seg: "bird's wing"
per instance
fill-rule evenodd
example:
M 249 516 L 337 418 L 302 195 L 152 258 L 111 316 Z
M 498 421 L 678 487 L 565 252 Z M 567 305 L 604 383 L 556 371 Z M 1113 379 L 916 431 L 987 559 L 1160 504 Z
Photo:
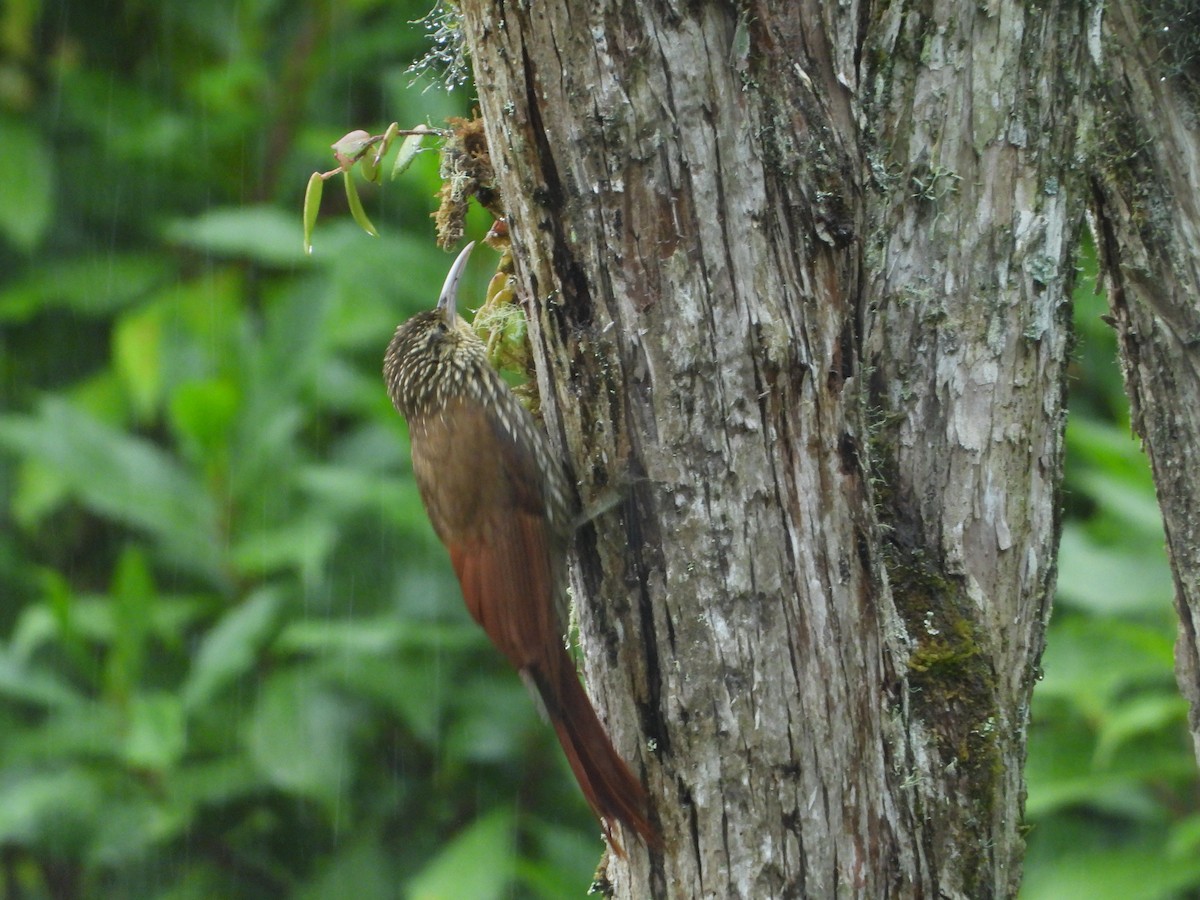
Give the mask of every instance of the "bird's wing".
M 536 469 L 526 453 L 498 427 L 491 412 L 464 398 L 413 429 L 414 471 L 434 528 L 447 546 L 469 611 L 515 668 L 524 669 L 544 647 L 560 645 L 562 632 L 555 611 L 556 571 L 554 539 L 543 512 Z

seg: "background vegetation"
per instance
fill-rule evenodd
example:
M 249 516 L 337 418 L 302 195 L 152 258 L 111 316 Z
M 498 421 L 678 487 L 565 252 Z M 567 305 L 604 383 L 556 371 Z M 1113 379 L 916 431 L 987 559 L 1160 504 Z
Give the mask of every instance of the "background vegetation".
M 0 898 L 379 897 L 581 897 L 601 849 L 598 832 L 533 706 L 464 613 L 446 560 L 423 515 L 408 466 L 404 429 L 381 388 L 381 354 L 396 323 L 433 300 L 450 258 L 434 249 L 429 215 L 438 185 L 432 153 L 386 190 L 363 190 L 381 238 L 368 238 L 337 209 L 341 191 L 328 189 L 313 258 L 302 256 L 299 205 L 309 173 L 332 167 L 328 146 L 350 129 L 439 122 L 467 110 L 469 91 L 413 88 L 408 64 L 429 49 L 421 18 L 429 1 L 133 0 L 9 0 L 0 10 L 0 568 Z M 1196 770 L 1171 672 L 1174 623 L 1159 519 L 1144 461 L 1130 431 L 1103 303 L 1082 279 L 1059 605 L 1035 702 L 1031 747 L 1027 897 L 1170 897 L 1200 890 L 1200 838 Z M 487 263 L 477 263 L 463 296 L 483 297 Z

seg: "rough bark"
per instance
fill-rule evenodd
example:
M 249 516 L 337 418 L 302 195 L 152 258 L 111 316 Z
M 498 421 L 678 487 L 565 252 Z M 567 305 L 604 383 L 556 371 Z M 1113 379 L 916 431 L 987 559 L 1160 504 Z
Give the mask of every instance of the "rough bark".
M 1174 576 L 1180 628 L 1175 648 L 1178 684 L 1190 704 L 1190 726 L 1198 760 L 1200 756 L 1200 454 L 1200 303 L 1200 207 L 1196 191 L 1200 181 L 1200 16 L 1187 5 L 1167 2 L 1133 3 L 1122 0 L 1095 14 L 1089 45 L 1099 72 L 1093 140 L 1097 166 L 1093 182 L 1091 219 L 1108 285 L 1108 297 L 1118 335 L 1134 430 L 1141 436 L 1151 462 Z
M 546 423 L 573 462 L 585 496 L 619 484 L 626 501 L 582 530 L 572 575 L 589 683 L 618 746 L 644 775 L 666 843 L 659 854 L 633 844 L 630 857 L 607 868 L 617 897 L 989 897 L 1015 894 L 1020 869 L 1025 725 L 1053 584 L 1071 265 L 1080 201 L 1071 170 L 1074 110 L 1083 10 L 1008 2 L 665 4 L 561 1 L 530 4 L 462 3 L 480 102 L 510 222 L 520 288 L 527 301 Z

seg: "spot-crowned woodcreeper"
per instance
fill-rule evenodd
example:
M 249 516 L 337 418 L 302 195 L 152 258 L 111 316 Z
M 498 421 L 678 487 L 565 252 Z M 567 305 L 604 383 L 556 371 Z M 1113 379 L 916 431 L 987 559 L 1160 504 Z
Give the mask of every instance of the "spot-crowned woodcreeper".
M 646 792 L 613 747 L 579 679 L 565 644 L 559 610 L 566 600 L 566 553 L 576 518 L 577 496 L 562 460 L 552 450 L 548 438 L 487 359 L 485 346 L 456 311 L 456 294 L 473 243 L 463 250 L 449 271 L 436 308 L 418 314 L 398 327 L 385 354 L 384 374 L 391 401 L 409 424 L 413 471 L 434 530 L 447 547 L 469 612 L 531 689 L 553 727 L 577 781 L 616 853 L 623 852 L 613 833 L 613 823 L 623 823 L 650 845 L 658 844 L 655 830 L 646 817 Z

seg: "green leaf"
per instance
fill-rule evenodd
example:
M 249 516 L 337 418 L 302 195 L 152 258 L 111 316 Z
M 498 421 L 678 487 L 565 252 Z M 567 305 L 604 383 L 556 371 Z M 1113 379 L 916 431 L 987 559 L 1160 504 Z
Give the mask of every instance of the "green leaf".
M 342 175 L 350 211 L 354 219 L 362 229 L 372 236 L 378 237 L 378 233 L 364 211 L 354 180 L 352 172 L 346 170 Z
M 182 690 L 183 703 L 186 709 L 195 710 L 207 704 L 223 689 L 252 670 L 260 653 L 277 629 L 284 607 L 283 596 L 275 590 L 262 589 L 228 612 L 201 642 L 193 665 Z
M 179 565 L 217 577 L 224 569 L 216 539 L 216 509 L 212 499 L 198 482 L 171 457 L 146 440 L 125 434 L 96 420 L 57 397 L 47 397 L 33 416 L 0 416 L 0 445 L 34 460 L 57 475 L 64 489 L 96 513 L 152 533 Z M 24 521 L 28 527 L 37 523 Z
M 314 879 L 298 891 L 295 900 L 327 900 L 344 896 L 347 884 L 354 884 L 353 900 L 393 900 L 397 897 L 395 863 L 395 854 L 385 849 L 374 835 L 369 835 L 348 846 L 340 841 L 331 858 Z
M 182 758 L 186 745 L 185 722 L 182 703 L 175 693 L 155 692 L 148 694 L 138 694 L 134 696 L 128 710 L 129 721 L 124 740 L 124 756 L 127 763 L 137 769 L 163 773 L 173 769 Z
M 71 767 L 58 771 L 24 771 L 10 767 L 0 778 L 0 844 L 40 846 L 57 854 L 69 853 L 84 843 L 97 823 L 96 813 L 100 803 L 101 792 L 96 780 L 82 768 Z
M 397 717 L 418 740 L 430 746 L 438 745 L 445 716 L 442 701 L 447 692 L 437 657 L 433 655 L 412 656 L 406 659 L 394 660 L 344 654 L 330 659 L 318 669 L 329 682 L 369 701 Z
M 511 895 L 511 885 L 515 872 L 516 848 L 515 820 L 511 811 L 500 809 L 481 817 L 448 843 L 445 847 L 411 882 L 407 895 L 410 900 L 458 900 L 469 897 L 473 900 L 498 900 Z
M 50 225 L 53 208 L 53 173 L 54 156 L 38 131 L 22 120 L 5 116 L 0 118 L 0 188 L 0 232 L 21 252 L 29 254 L 38 246 Z
M 423 140 L 428 135 L 416 134 L 411 134 L 406 136 L 400 145 L 389 176 L 394 179 L 408 169 L 421 149 Z
M 1105 546 L 1093 539 L 1082 526 L 1074 522 L 1067 522 L 1063 527 L 1059 560 L 1058 597 L 1064 604 L 1099 615 L 1148 615 L 1170 612 L 1174 586 L 1160 545 L 1152 552 L 1125 553 L 1120 547 Z
M 1186 725 L 1188 703 L 1180 696 L 1165 691 L 1137 696 L 1124 700 L 1105 714 L 1100 725 L 1096 750 L 1097 761 L 1102 764 L 1110 761 L 1115 751 L 1129 741 L 1146 734 L 1161 731 L 1172 725 Z
M 426 532 L 424 508 L 414 481 L 410 478 L 393 478 L 355 466 L 314 465 L 301 468 L 297 474 L 297 484 L 307 494 L 332 508 L 346 513 L 367 511 L 383 514 L 421 533 Z
M 363 176 L 366 181 L 374 183 L 378 183 L 379 179 L 379 166 L 371 154 L 364 154 L 359 161 L 359 166 Z
M 475 623 L 451 624 L 405 620 L 389 612 L 383 615 L 345 620 L 305 619 L 289 622 L 282 631 L 276 643 L 279 652 L 302 654 L 343 654 L 355 656 L 386 656 L 398 650 L 422 650 L 437 653 L 474 651 L 488 645 Z
M 39 572 L 44 604 L 27 607 L 13 636 L 12 647 L 29 658 L 40 647 L 55 640 L 69 655 L 79 671 L 91 674 L 96 670 L 95 651 L 77 631 L 74 614 L 79 599 L 69 582 L 59 571 L 47 568 Z
M 1074 852 L 1058 858 L 1053 866 L 1039 866 L 1031 871 L 1022 887 L 1021 896 L 1023 900 L 1163 900 L 1181 896 L 1183 891 L 1200 885 L 1200 858 L 1164 860 L 1162 852 L 1147 848 L 1104 847 L 1091 852 Z
M 168 276 L 168 262 L 161 257 L 137 253 L 98 253 L 86 256 L 56 259 L 53 267 L 38 268 L 0 288 L 0 321 L 24 321 L 41 312 L 56 309 L 67 309 L 84 316 L 101 316 L 111 314 L 147 294 Z
M 230 746 L 231 752 L 198 762 L 187 762 L 174 773 L 171 782 L 175 795 L 180 803 L 195 806 L 218 807 L 261 792 L 264 786 L 259 774 L 246 756 Z
M 163 306 L 151 305 L 144 308 L 126 313 L 116 321 L 113 338 L 114 368 L 131 402 L 135 416 L 140 421 L 146 421 L 156 414 L 162 391 Z
M 15 473 L 14 486 L 10 507 L 13 518 L 16 522 L 27 525 L 39 522 L 68 501 L 70 494 L 70 487 L 62 472 L 56 467 L 48 465 L 36 456 L 27 455 Z M 0 435 L 0 446 L 4 440 Z
M 118 560 L 111 593 L 114 625 L 113 645 L 108 656 L 106 671 L 107 688 L 119 697 L 127 697 L 141 678 L 145 647 L 145 638 L 148 631 L 156 593 L 148 563 L 142 550 L 135 546 L 128 546 Z
M 520 752 L 518 748 L 528 741 L 530 733 L 549 727 L 539 721 L 536 704 L 519 679 L 511 675 L 502 679 L 496 677 L 461 679 L 455 685 L 453 701 L 459 709 L 448 725 L 443 744 L 453 758 L 493 764 L 514 758 Z
M 1120 797 L 1137 788 L 1126 775 L 1115 773 L 1111 768 L 1098 770 L 1091 764 L 1094 748 L 1090 734 L 1075 721 L 1069 721 L 1065 717 L 1052 723 L 1039 723 L 1031 731 L 1031 744 L 1036 743 L 1036 752 L 1031 751 L 1025 772 L 1029 793 L 1026 808 L 1026 817 L 1036 822 L 1062 809 L 1082 805 L 1111 808 L 1130 805 Z
M 376 147 L 376 151 L 371 158 L 372 164 L 377 170 L 380 166 L 382 161 L 398 134 L 400 129 L 397 122 L 392 122 L 388 126 L 381 138 Z
M 303 241 L 304 252 L 309 255 L 313 252 L 312 237 L 317 219 L 324 185 L 324 180 L 319 172 L 314 172 L 310 178 L 305 193 L 303 211 Z
M 297 672 L 279 672 L 267 680 L 252 714 L 246 733 L 247 745 L 255 765 L 272 784 L 323 804 L 331 816 L 336 809 L 350 774 L 351 761 L 349 751 L 350 732 L 357 718 L 346 703 L 308 675 Z
M 186 383 L 175 389 L 168 405 L 169 417 L 174 431 L 183 445 L 195 458 L 210 462 L 223 462 L 222 457 L 228 449 L 241 401 L 240 393 L 235 383 L 225 377 Z
M 287 623 L 277 642 L 278 651 L 285 653 L 312 654 L 345 654 L 353 656 L 384 656 L 396 650 L 405 636 L 418 629 L 391 614 L 381 616 L 341 621 L 302 619 Z
M 87 859 L 92 863 L 107 867 L 115 867 L 124 864 L 145 865 L 146 855 L 188 829 L 190 810 L 185 806 L 146 797 L 135 797 L 105 804 L 98 817 L 106 826 L 98 830 L 87 852 Z
M 1075 467 L 1083 467 L 1085 471 L 1096 471 L 1135 487 L 1141 487 L 1149 501 L 1153 502 L 1153 481 L 1141 443 L 1125 428 L 1111 422 L 1073 415 L 1069 422 L 1066 434 L 1068 447 Z M 1155 527 L 1162 528 L 1160 522 Z
M 586 832 L 567 827 L 560 821 L 533 820 L 528 829 L 539 850 L 538 855 L 524 854 L 519 862 L 518 875 L 521 883 L 529 889 L 522 895 L 539 897 L 543 900 L 555 900 L 585 896 L 587 874 L 595 871 L 597 854 L 602 847 L 600 832 L 580 794 L 578 802 L 583 821 L 588 823 Z
M 1168 851 L 1173 858 L 1193 858 L 1200 857 L 1200 813 L 1193 813 L 1172 826 Z
M 0 646 L 0 695 L 10 700 L 48 708 L 61 708 L 82 702 L 84 698 L 64 679 L 58 675 L 20 660 L 7 648 Z
M 125 716 L 116 704 L 99 702 L 85 699 L 81 702 L 71 703 L 52 710 L 37 726 L 28 728 L 6 740 L 6 750 L 11 760 L 26 760 L 44 765 L 57 766 L 77 760 L 90 763 L 123 763 Z M 104 766 L 110 772 L 112 767 Z
M 315 584 L 337 540 L 337 530 L 334 522 L 325 517 L 313 514 L 301 520 L 239 537 L 232 550 L 232 559 L 242 575 L 262 575 L 291 569 L 297 571 L 305 584 Z
M 1094 470 L 1080 473 L 1075 480 L 1089 494 L 1105 513 L 1120 523 L 1122 540 L 1127 541 L 1133 536 L 1141 536 L 1149 543 L 1160 545 L 1164 538 L 1162 515 L 1155 496 L 1149 485 L 1123 477 L 1117 477 L 1111 471 Z
M 278 504 L 284 492 L 289 490 L 299 442 L 298 434 L 305 421 L 305 410 L 294 402 L 280 375 L 272 385 L 270 372 L 261 372 L 247 380 L 231 449 L 236 456 L 236 464 L 229 470 L 230 486 L 234 495 L 243 503 L 255 504 L 263 511 L 260 515 L 243 519 L 238 530 L 254 527 L 257 534 L 273 530 L 281 517 L 270 512 L 281 509 Z
M 1168 785 L 1185 783 L 1194 776 L 1195 761 L 1180 751 L 1176 735 L 1160 740 L 1142 740 L 1117 748 L 1104 759 L 1097 755 L 1095 742 L 1085 720 L 1066 711 L 1048 712 L 1042 703 L 1032 728 L 1026 777 L 1029 788 L 1026 815 L 1034 822 L 1068 809 L 1082 808 L 1133 821 L 1153 821 L 1162 815 L 1157 806 L 1156 794 Z
M 274 207 L 264 206 L 246 206 L 226 209 L 213 209 L 191 219 L 177 219 L 166 228 L 167 239 L 188 247 L 216 256 L 251 260 L 268 266 L 289 267 L 303 260 L 304 232 L 296 230 L 294 216 Z
M 1100 717 L 1120 693 L 1136 685 L 1160 685 L 1169 689 L 1172 684 L 1173 641 L 1170 636 L 1156 629 L 1131 623 L 1076 615 L 1064 618 L 1055 623 L 1048 637 L 1043 663 L 1045 674 L 1034 695 L 1035 701 L 1061 697 L 1087 716 Z

